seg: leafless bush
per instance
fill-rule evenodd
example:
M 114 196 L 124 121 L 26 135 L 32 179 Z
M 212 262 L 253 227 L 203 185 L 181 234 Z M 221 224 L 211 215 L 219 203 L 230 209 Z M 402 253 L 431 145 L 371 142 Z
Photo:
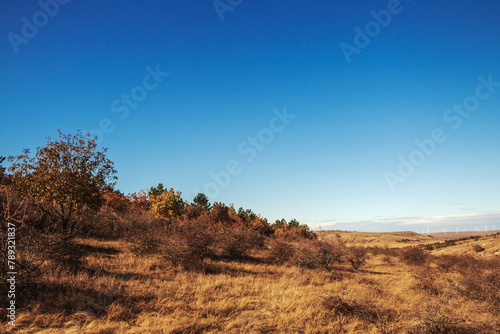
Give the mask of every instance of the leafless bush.
M 407 247 L 402 249 L 400 255 L 401 260 L 407 264 L 412 265 L 421 265 L 425 264 L 428 255 L 421 247 L 417 246 L 413 246 L 411 247 Z
M 346 249 L 345 245 L 341 239 L 333 241 L 315 241 L 314 245 L 317 250 L 320 265 L 324 268 L 328 270 L 332 270 L 338 264 L 344 262 L 344 257 L 346 253 Z
M 131 248 L 132 253 L 137 256 L 141 256 L 154 254 L 158 254 L 162 253 L 162 247 L 165 243 L 165 234 L 163 230 L 159 229 L 149 228 L 144 228 L 133 240 L 134 244 Z
M 311 269 L 316 269 L 320 266 L 321 262 L 320 254 L 316 248 L 315 250 L 313 243 L 308 243 L 302 242 L 304 243 L 298 243 L 295 247 L 295 252 L 293 256 L 289 261 L 294 265 L 302 268 Z
M 243 259 L 248 257 L 251 250 L 253 249 L 262 247 L 264 238 L 256 231 L 242 228 L 235 229 L 225 229 L 216 234 L 216 247 L 219 253 L 223 257 L 233 259 Z
M 197 225 L 195 220 L 189 224 L 183 225 L 172 229 L 166 238 L 163 250 L 164 257 L 175 266 L 182 266 L 185 270 L 202 271 L 205 269 L 204 262 L 205 259 L 213 256 L 214 233 L 205 225 L 201 224 Z
M 286 241 L 282 239 L 276 239 L 271 241 L 270 249 L 271 247 L 270 259 L 274 264 L 282 265 L 288 262 L 294 256 L 295 252 L 295 247 L 291 243 Z
M 328 270 L 333 270 L 338 265 L 346 262 L 350 259 L 354 260 L 361 258 L 351 254 L 341 240 L 337 240 L 333 242 L 329 241 L 309 240 L 305 239 L 300 242 L 290 242 L 280 238 L 273 241 L 271 248 L 271 257 L 276 264 L 282 264 L 286 263 L 303 268 L 314 269 L 320 268 Z
M 346 258 L 347 260 L 351 265 L 354 270 L 358 270 L 365 262 L 367 257 L 367 253 L 364 247 L 349 247 L 347 250 L 346 254 Z
M 143 234 L 148 234 L 148 230 L 155 229 L 153 230 L 163 231 L 166 223 L 155 217 L 153 213 L 144 209 L 135 207 L 131 203 L 126 211 L 112 206 L 103 206 L 97 215 L 85 217 L 80 224 L 76 234 L 81 237 L 89 237 L 110 240 L 114 240 L 124 238 L 142 238 Z
M 435 271 L 429 268 L 425 267 L 417 267 L 414 274 L 418 281 L 416 288 L 422 290 L 426 292 L 430 295 L 434 295 L 436 296 L 441 294 L 442 290 L 437 281 L 438 276 Z

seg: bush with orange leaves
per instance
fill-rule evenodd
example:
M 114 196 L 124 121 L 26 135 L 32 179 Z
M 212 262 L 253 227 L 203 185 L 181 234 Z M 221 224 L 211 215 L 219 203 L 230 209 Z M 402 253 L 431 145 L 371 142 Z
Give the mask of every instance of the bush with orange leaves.
M 109 207 L 118 212 L 124 212 L 131 209 L 131 201 L 126 197 L 118 190 L 114 190 L 110 187 L 102 191 L 103 206 Z

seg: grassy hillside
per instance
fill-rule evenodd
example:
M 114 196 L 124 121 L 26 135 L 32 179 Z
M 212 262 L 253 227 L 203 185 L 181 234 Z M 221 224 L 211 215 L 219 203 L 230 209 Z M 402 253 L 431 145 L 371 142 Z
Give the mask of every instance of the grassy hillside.
M 40 283 L 36 300 L 18 312 L 15 330 L 2 321 L 0 328 L 1 332 L 34 333 L 306 333 L 500 333 L 500 261 L 498 255 L 500 238 L 493 236 L 465 242 L 429 252 L 416 248 L 386 248 L 385 244 L 400 247 L 429 241 L 428 237 L 408 233 L 344 233 L 339 236 L 348 243 L 385 246 L 370 248 L 364 264 L 358 270 L 340 262 L 329 270 L 323 268 L 309 269 L 291 262 L 279 265 L 272 261 L 271 245 L 255 250 L 244 260 L 233 260 L 218 258 L 205 259 L 203 272 L 191 271 L 171 265 L 161 254 L 137 255 L 134 249 L 136 245 L 126 240 L 106 241 L 84 238 L 76 239 L 75 243 L 85 254 L 78 269 L 73 271 L 54 268 Z M 340 232 L 321 232 L 319 238 L 331 238 Z M 484 246 L 483 252 L 469 251 L 474 243 Z M 296 247 L 301 247 L 300 242 L 289 242 Z M 397 239 L 411 239 L 406 243 Z
M 415 233 L 410 231 L 400 232 L 377 233 L 363 232 L 335 231 L 320 231 L 316 233 L 320 239 L 333 240 L 340 237 L 346 244 L 363 246 L 394 247 L 398 248 L 403 247 L 425 243 L 444 241 L 444 239 Z

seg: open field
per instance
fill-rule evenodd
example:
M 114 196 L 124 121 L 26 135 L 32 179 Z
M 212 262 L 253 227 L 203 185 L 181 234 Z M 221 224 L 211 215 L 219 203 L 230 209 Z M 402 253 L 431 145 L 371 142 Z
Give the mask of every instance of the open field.
M 405 247 L 409 245 L 415 245 L 425 243 L 444 241 L 445 239 L 424 235 L 409 231 L 399 232 L 376 233 L 368 232 L 331 231 L 321 231 L 315 232 L 320 239 L 330 240 L 334 240 L 339 237 L 348 245 L 368 246 L 389 247 L 397 247 L 395 248 Z
M 500 230 L 494 230 L 490 231 L 462 231 L 454 232 L 452 231 L 448 232 L 430 233 L 429 235 L 436 238 L 445 239 L 458 239 L 471 237 L 476 236 L 486 236 L 495 234 L 500 233 Z
M 494 236 L 473 240 L 424 253 L 423 263 L 414 253 L 404 253 L 399 247 L 435 240 L 429 237 L 408 233 L 361 234 L 345 233 L 342 238 L 352 238 L 352 243 L 370 245 L 365 264 L 356 270 L 341 263 L 328 270 L 307 268 L 290 264 L 278 265 L 269 260 L 270 253 L 267 247 L 253 250 L 249 259 L 239 261 L 218 259 L 205 260 L 205 269 L 201 272 L 189 271 L 173 266 L 158 254 L 137 256 L 131 251 L 135 245 L 124 240 L 106 241 L 84 238 L 76 239 L 76 243 L 86 254 L 79 270 L 73 273 L 56 269 L 41 280 L 36 301 L 19 310 L 15 329 L 3 322 L 0 328 L 1 332 L 35 333 L 302 333 L 500 333 L 500 260 L 497 254 L 500 247 L 500 237 Z M 478 253 L 469 251 L 473 244 L 481 244 L 485 249 Z M 385 242 L 398 248 L 371 247 Z M 330 237 L 338 232 L 322 232 L 320 238 Z M 413 239 L 408 242 L 399 242 L 398 239 Z

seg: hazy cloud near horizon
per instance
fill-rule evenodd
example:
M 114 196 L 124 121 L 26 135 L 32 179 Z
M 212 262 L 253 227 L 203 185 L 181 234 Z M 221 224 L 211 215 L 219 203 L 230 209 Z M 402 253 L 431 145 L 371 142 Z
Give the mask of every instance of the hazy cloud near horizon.
M 443 228 L 451 232 L 457 229 L 461 231 L 465 230 L 470 231 L 478 230 L 483 231 L 486 229 L 491 230 L 500 229 L 500 210 L 493 212 L 487 212 L 476 214 L 452 215 L 439 215 L 424 217 L 408 217 L 398 218 L 394 217 L 371 220 L 348 222 L 336 221 L 332 220 L 328 221 L 307 223 L 314 230 L 322 229 L 323 230 L 347 230 L 356 231 L 379 232 L 404 231 L 427 232 L 428 227 L 430 232 L 441 232 Z

